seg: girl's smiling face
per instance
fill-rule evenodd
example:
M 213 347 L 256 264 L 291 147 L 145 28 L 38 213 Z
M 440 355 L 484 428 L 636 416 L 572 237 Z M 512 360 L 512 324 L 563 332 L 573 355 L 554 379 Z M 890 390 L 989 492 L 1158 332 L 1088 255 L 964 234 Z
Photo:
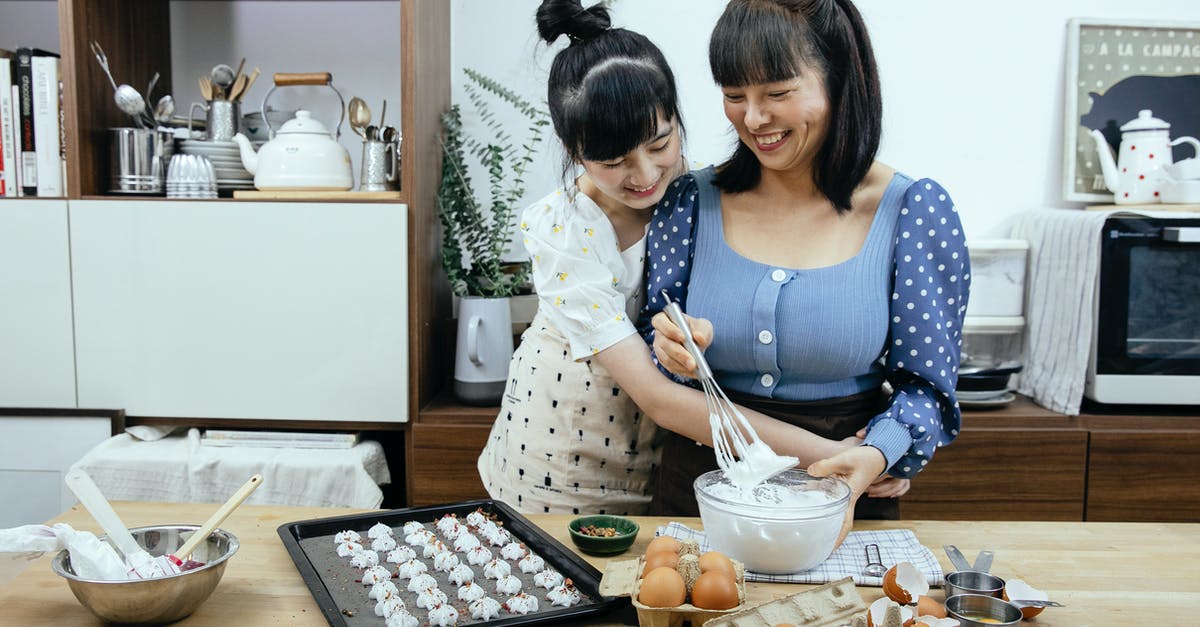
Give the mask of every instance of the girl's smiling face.
M 722 88 L 725 114 L 733 125 L 741 141 L 753 151 L 764 169 L 776 171 L 803 169 L 810 170 L 827 134 L 831 107 L 822 76 L 817 71 L 806 71 L 795 77 L 781 81 Z
M 617 203 L 632 209 L 648 209 L 661 200 L 669 183 L 684 172 L 684 165 L 681 156 L 681 143 L 676 120 L 666 120 L 660 113 L 657 125 L 657 131 L 653 137 L 624 155 L 613 160 L 593 161 L 585 159 L 581 161 L 587 175 L 601 193 Z

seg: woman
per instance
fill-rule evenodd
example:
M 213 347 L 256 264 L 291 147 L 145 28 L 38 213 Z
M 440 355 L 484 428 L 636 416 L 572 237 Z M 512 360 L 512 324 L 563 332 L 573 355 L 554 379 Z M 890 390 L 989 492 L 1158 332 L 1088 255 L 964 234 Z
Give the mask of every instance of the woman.
M 732 157 L 718 167 L 693 172 L 660 203 L 649 232 L 648 304 L 640 322 L 660 366 L 677 375 L 690 377 L 696 364 L 682 346 L 682 333 L 662 312 L 661 288 L 690 314 L 689 323 L 719 382 L 735 401 L 831 439 L 865 434 L 865 443 L 809 467 L 811 474 L 847 476 L 855 496 L 899 497 L 938 447 L 954 440 L 961 420 L 955 396 L 961 325 L 967 301 L 969 267 L 961 224 L 945 189 L 930 179 L 916 181 L 875 160 L 882 119 L 879 82 L 871 45 L 861 17 L 849 0 L 731 0 L 712 33 L 709 56 L 712 73 L 723 92 L 725 112 L 740 139 Z M 695 476 L 713 467 L 710 456 L 696 456 L 691 441 L 673 434 L 665 446 L 651 514 L 696 514 L 690 485 Z M 880 503 L 859 503 L 862 516 L 898 518 L 894 497 Z M 887 470 L 891 477 L 868 489 L 872 479 Z
M 611 26 L 606 8 L 596 5 L 585 10 L 577 0 L 545 0 L 537 12 L 539 35 L 549 43 L 566 34 L 572 43 L 556 55 L 549 74 L 548 100 L 552 121 L 568 157 L 564 171 L 582 170 L 575 179 L 527 208 L 520 226 L 531 257 L 539 310 L 510 362 L 509 381 L 500 411 L 477 467 L 490 495 L 526 512 L 643 514 L 650 499 L 650 477 L 659 460 L 661 433 L 653 420 L 694 440 L 710 441 L 705 399 L 700 392 L 672 382 L 658 371 L 632 323 L 642 303 L 645 232 L 650 215 L 675 178 L 687 170 L 682 157 L 682 129 L 673 74 L 659 49 L 642 35 Z M 790 443 L 787 451 L 807 463 L 835 454 L 858 440 L 839 442 L 819 438 L 757 413 L 750 420 Z

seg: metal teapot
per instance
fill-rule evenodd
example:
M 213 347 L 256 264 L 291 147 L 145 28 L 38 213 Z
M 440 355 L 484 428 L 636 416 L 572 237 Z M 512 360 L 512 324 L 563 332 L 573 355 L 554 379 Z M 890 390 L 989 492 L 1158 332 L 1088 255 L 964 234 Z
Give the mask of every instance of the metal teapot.
M 1091 134 L 1095 140 L 1106 186 L 1113 192 L 1115 204 L 1144 204 L 1161 202 L 1161 189 L 1165 179 L 1165 168 L 1173 163 L 1172 146 L 1187 142 L 1200 154 L 1200 141 L 1192 137 L 1181 137 L 1171 141 L 1169 134 L 1170 124 L 1153 116 L 1152 110 L 1140 110 L 1137 118 L 1121 126 L 1122 135 L 1117 158 L 1115 162 L 1108 143 L 1101 131 L 1092 129 Z
M 353 188 L 353 175 L 349 153 L 323 123 L 311 117 L 311 112 L 304 110 L 297 111 L 294 118 L 284 123 L 277 131 L 270 128 L 270 121 L 266 114 L 267 102 L 276 87 L 295 85 L 328 85 L 341 98 L 340 93 L 332 87 L 329 73 L 306 74 L 274 74 L 275 85 L 263 100 L 263 117 L 267 122 L 271 137 L 256 153 L 250 140 L 239 132 L 232 138 L 239 146 L 242 163 L 247 171 L 253 174 L 255 187 L 260 190 L 344 191 Z M 342 100 L 342 118 L 345 113 L 345 104 Z M 341 117 L 337 129 L 340 134 Z

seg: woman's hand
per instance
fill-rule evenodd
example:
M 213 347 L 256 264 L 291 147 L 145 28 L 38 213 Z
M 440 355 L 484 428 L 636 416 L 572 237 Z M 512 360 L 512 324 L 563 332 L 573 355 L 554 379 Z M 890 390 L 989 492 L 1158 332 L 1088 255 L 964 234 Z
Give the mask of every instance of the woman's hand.
M 875 498 L 897 498 L 906 494 L 909 490 L 911 483 L 910 479 L 903 479 L 885 475 L 878 478 L 866 491 L 867 496 Z
M 808 473 L 816 477 L 833 476 L 841 479 L 847 483 L 851 490 L 851 498 L 835 548 L 841 544 L 853 526 L 855 504 L 861 495 L 866 492 L 879 478 L 886 468 L 886 459 L 881 451 L 871 446 L 859 446 L 846 450 L 830 458 L 818 461 L 809 466 Z
M 682 330 L 673 323 L 665 313 L 660 312 L 652 318 L 652 325 L 656 331 L 653 346 L 654 353 L 660 364 L 669 371 L 680 376 L 695 378 L 696 361 L 684 345 L 684 336 Z M 684 314 L 695 342 L 702 351 L 710 345 L 713 337 L 713 325 L 708 319 L 696 318 Z

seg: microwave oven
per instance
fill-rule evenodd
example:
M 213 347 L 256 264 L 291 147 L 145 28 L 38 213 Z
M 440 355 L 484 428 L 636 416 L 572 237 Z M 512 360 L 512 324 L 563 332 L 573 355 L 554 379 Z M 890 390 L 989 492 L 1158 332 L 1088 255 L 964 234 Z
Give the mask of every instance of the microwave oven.
M 1084 395 L 1097 403 L 1130 404 L 1200 405 L 1200 218 L 1112 217 L 1105 221 L 1101 236 L 1099 268 L 1094 301 L 1095 323 Z

